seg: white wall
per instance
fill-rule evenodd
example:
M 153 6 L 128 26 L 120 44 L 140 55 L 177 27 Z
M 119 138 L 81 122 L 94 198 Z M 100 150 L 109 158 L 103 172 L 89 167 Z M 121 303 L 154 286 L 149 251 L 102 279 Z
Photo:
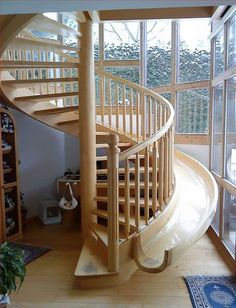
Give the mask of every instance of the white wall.
M 20 112 L 14 111 L 16 121 L 17 133 L 18 155 L 21 162 L 19 167 L 20 183 L 20 189 L 24 194 L 25 204 L 29 209 L 29 217 L 37 216 L 40 201 L 50 196 L 56 197 L 56 180 L 63 175 L 65 167 L 65 155 L 64 151 L 65 141 L 64 134 L 41 123 L 35 120 L 34 120 Z
M 175 148 L 191 156 L 201 162 L 205 167 L 209 168 L 209 145 L 202 145 L 184 144 L 175 144 Z
M 66 134 L 65 135 L 65 168 L 69 168 L 74 172 L 76 172 L 80 167 L 80 163 L 79 154 L 80 146 L 79 139 L 70 135 Z

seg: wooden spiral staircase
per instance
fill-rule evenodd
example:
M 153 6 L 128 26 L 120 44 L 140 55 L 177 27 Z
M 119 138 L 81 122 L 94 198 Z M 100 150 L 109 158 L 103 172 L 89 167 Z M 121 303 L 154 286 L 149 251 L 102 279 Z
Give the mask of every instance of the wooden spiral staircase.
M 176 153 L 175 178 L 174 174 L 174 142 L 173 127 L 174 111 L 170 103 L 160 95 L 141 86 L 95 68 L 96 96 L 96 155 L 97 167 L 96 194 L 88 223 L 90 232 L 86 239 L 75 273 L 77 286 L 84 288 L 101 287 L 116 285 L 128 279 L 137 268 L 154 273 L 164 270 L 177 256 L 181 254 L 201 236 L 209 225 L 216 203 L 216 187 L 210 175 L 200 164 L 181 153 Z M 61 22 L 53 20 L 43 15 L 27 15 L 5 16 L 2 21 L 0 52 L 0 93 L 7 104 L 52 127 L 78 137 L 80 136 L 79 129 L 81 80 L 84 76 L 80 74 L 80 41 L 82 36 L 79 25 L 86 22 L 87 15 L 80 12 L 63 14 L 71 25 L 78 25 L 76 29 Z M 208 204 L 203 212 L 205 219 L 201 222 L 197 221 L 193 230 L 184 228 L 189 217 L 184 219 L 177 205 L 185 202 L 180 197 L 178 181 L 185 185 L 181 176 L 182 168 L 185 172 L 186 184 L 193 175 L 193 171 L 207 182 Z M 176 228 L 176 223 L 182 219 L 183 228 Z M 171 229 L 180 232 L 172 238 Z M 151 252 L 157 246 L 159 255 L 154 252 L 154 258 Z

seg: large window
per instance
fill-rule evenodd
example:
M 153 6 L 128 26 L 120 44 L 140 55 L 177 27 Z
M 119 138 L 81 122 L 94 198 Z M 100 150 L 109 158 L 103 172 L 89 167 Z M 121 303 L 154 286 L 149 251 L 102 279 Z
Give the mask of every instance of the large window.
M 104 23 L 104 38 L 105 56 L 105 60 L 138 60 L 140 55 L 140 51 L 139 47 L 140 41 L 140 22 L 120 22 L 118 23 L 114 22 L 112 23 Z
M 208 133 L 208 127 L 209 105 L 209 89 L 198 89 L 196 90 L 192 90 L 182 91 L 178 93 L 177 108 L 177 126 L 176 128 L 178 133 L 200 134 L 204 134 Z
M 236 17 L 236 11 L 233 6 L 224 17 L 225 21 L 223 26 L 219 22 L 214 24 L 221 26 L 219 29 L 215 28 L 215 37 L 212 38 L 213 42 L 213 70 L 214 74 L 212 82 L 213 101 L 212 102 L 212 127 L 211 160 L 211 169 L 219 187 L 219 191 L 218 210 L 213 221 L 213 226 L 219 238 L 219 241 L 222 241 L 235 261 L 236 239 L 236 59 L 235 55 L 236 49 L 236 42 L 235 38 L 236 32 L 236 27 L 235 23 Z M 231 18 L 227 20 L 227 15 Z M 226 37 L 223 36 L 226 32 Z
M 223 117 L 222 119 L 223 113 L 223 84 L 221 84 L 214 88 L 213 93 L 213 126 L 212 131 L 213 135 L 212 142 L 212 170 L 219 175 L 220 175 L 222 171 L 222 167 L 223 135 Z
M 172 21 L 168 20 L 158 21 L 151 21 L 147 22 L 147 86 L 152 88 L 157 86 L 168 85 L 171 83 L 171 22 Z
M 208 38 L 210 31 L 210 25 L 208 19 L 198 20 L 181 20 L 179 24 L 180 31 L 179 32 L 179 67 L 178 82 L 189 82 L 194 81 L 205 80 L 210 78 L 210 42 Z
M 118 76 L 140 84 L 146 86 L 159 93 L 167 96 L 177 110 L 176 116 L 177 126 L 176 133 L 181 135 L 177 141 L 181 142 L 182 134 L 197 134 L 200 136 L 194 139 L 199 143 L 203 143 L 208 140 L 201 138 L 208 135 L 209 127 L 209 97 L 210 55 L 209 40 L 210 30 L 209 19 L 203 19 L 181 20 L 178 21 L 164 20 L 153 20 L 141 22 L 106 22 L 99 25 L 100 28 L 99 33 L 103 33 L 99 40 L 100 46 L 96 48 L 95 58 L 103 69 Z

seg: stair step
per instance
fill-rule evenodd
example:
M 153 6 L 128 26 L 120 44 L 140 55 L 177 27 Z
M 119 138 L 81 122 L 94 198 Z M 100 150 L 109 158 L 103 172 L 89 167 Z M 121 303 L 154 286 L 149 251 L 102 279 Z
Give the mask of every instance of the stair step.
M 92 212 L 92 214 L 105 219 L 108 219 L 108 212 L 106 210 L 102 210 L 94 209 Z M 120 212 L 119 215 L 119 223 L 123 225 L 125 225 L 125 214 Z M 134 228 L 136 228 L 135 219 L 136 218 L 131 216 L 130 219 L 130 226 Z M 140 224 L 145 223 L 145 221 L 143 217 L 140 217 Z
M 76 38 L 82 36 L 80 32 L 73 29 L 55 20 L 53 20 L 43 15 L 38 15 L 27 27 L 27 29 L 32 30 L 38 30 L 36 31 L 51 33 L 56 35 L 67 36 L 71 36 Z
M 107 188 L 108 183 L 106 182 L 97 182 L 96 187 L 99 188 Z M 119 188 L 125 188 L 126 182 L 122 181 L 119 181 Z M 135 188 L 136 186 L 136 185 L 135 181 L 130 181 L 129 186 L 131 188 Z M 142 180 L 139 184 L 140 188 L 144 189 L 145 187 L 145 182 L 142 182 Z M 152 188 L 152 181 L 150 181 L 149 184 L 149 188 Z M 159 186 L 158 182 L 157 184 L 157 188 Z
M 90 277 L 107 276 L 111 276 L 119 274 L 116 272 L 109 272 L 107 268 L 107 263 L 106 256 L 103 256 L 100 248 L 98 242 L 92 237 L 90 237 L 85 240 L 77 265 L 74 275 L 78 277 L 85 276 Z
M 58 83 L 63 83 L 78 82 L 78 78 L 76 77 L 72 78 L 52 78 L 36 79 L 32 79 L 10 80 L 3 80 L 2 83 L 3 85 L 8 86 L 12 86 L 17 85 L 17 89 L 18 88 L 30 87 L 31 83 L 32 85 L 37 84 Z
M 90 225 L 92 230 L 96 235 L 102 242 L 107 248 L 108 246 L 108 227 L 104 226 L 100 224 L 94 223 L 93 223 Z M 119 241 L 120 243 L 124 242 L 126 239 L 125 240 L 125 235 L 120 232 L 119 233 L 120 238 Z
M 107 161 L 107 156 L 97 156 L 96 159 L 98 161 Z M 132 155 L 128 158 L 131 160 L 132 160 L 136 159 L 136 155 Z M 140 160 L 141 159 L 144 159 L 145 157 L 145 155 L 139 155 Z
M 34 114 L 43 115 L 51 115 L 60 113 L 64 113 L 73 111 L 77 111 L 79 107 L 77 106 L 67 106 L 65 107 L 57 107 L 45 109 L 41 109 L 41 110 L 34 111 Z
M 14 38 L 9 44 L 7 48 L 8 49 L 13 49 L 30 50 L 35 49 L 42 50 L 40 51 L 45 50 L 57 52 L 57 51 L 66 50 L 73 51 L 77 53 L 79 51 L 77 47 L 73 47 L 61 44 L 58 44 L 58 42 L 54 42 L 53 40 L 49 41 L 49 40 L 37 40 L 21 38 Z
M 66 62 L 46 62 L 36 61 L 16 61 L 0 60 L 0 69 L 11 69 L 30 68 L 78 68 L 78 63 Z
M 70 124 L 74 124 L 79 123 L 79 118 L 75 119 L 65 121 L 57 122 L 57 125 L 61 126 Z
M 97 196 L 96 198 L 95 196 L 95 200 L 99 202 L 102 202 L 107 203 L 108 201 L 108 197 L 106 196 Z M 130 206 L 136 206 L 136 201 L 134 197 L 130 197 Z M 121 205 L 125 205 L 126 202 L 124 197 L 119 197 L 119 204 Z M 144 207 L 145 203 L 144 197 L 143 199 L 141 196 L 140 201 L 140 207 Z M 153 206 L 152 205 L 152 200 L 153 199 L 149 198 L 149 207 Z
M 132 146 L 132 143 L 118 143 L 118 147 L 120 148 L 124 147 L 128 147 L 127 148 Z M 110 146 L 107 144 L 96 144 L 96 147 L 97 149 L 102 148 L 107 148 Z
M 96 170 L 97 174 L 107 174 L 107 169 L 98 169 Z M 118 170 L 120 174 L 125 173 L 125 168 L 119 168 L 119 170 Z M 145 172 L 145 168 L 144 167 L 140 167 L 139 169 L 140 173 L 144 173 Z M 135 168 L 129 168 L 130 173 L 135 173 Z M 149 173 L 152 173 L 152 167 L 149 168 Z M 158 173 L 158 170 L 157 171 Z
M 48 100 L 56 98 L 61 98 L 66 97 L 77 96 L 79 92 L 70 92 L 66 93 L 57 93 L 45 94 L 41 94 L 26 96 L 20 96 L 15 98 L 15 101 L 25 101 L 38 100 L 45 101 L 43 100 Z

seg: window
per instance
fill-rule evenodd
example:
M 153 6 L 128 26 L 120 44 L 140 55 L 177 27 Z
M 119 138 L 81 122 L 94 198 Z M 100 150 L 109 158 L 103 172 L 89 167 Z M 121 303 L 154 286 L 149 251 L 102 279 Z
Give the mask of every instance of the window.
M 197 81 L 201 80 L 205 80 L 210 78 L 210 42 L 208 38 L 210 34 L 210 27 L 209 20 L 205 19 L 199 20 L 181 20 L 179 23 L 180 32 L 179 37 L 179 68 L 178 81 L 182 83 L 183 82 Z
M 139 82 L 139 68 L 137 67 L 129 67 L 125 66 L 123 67 L 118 67 L 106 68 L 106 71 L 112 73 L 112 74 L 125 79 L 129 80 L 138 84 Z
M 147 22 L 147 87 L 154 87 L 163 85 L 167 85 L 171 83 L 171 20 L 166 20 L 160 21 L 153 21 Z
M 221 30 L 216 37 L 214 41 L 214 46 L 215 50 L 214 55 L 214 76 L 216 76 L 224 71 L 224 39 L 223 30 Z
M 236 236 L 236 196 L 235 196 L 231 194 L 227 191 L 225 191 L 224 206 L 224 224 L 223 239 L 230 252 L 235 256 Z
M 112 23 L 104 23 L 104 34 L 105 60 L 138 60 L 140 55 L 140 22 L 121 22 L 119 23 L 115 22 Z
M 217 234 L 219 235 L 220 221 L 220 204 L 221 190 L 220 192 L 221 188 L 218 184 L 218 199 L 216 212 L 214 218 L 212 222 L 212 225 Z
M 228 67 L 230 67 L 236 64 L 236 18 L 235 16 L 229 21 L 228 32 Z
M 226 165 L 226 177 L 230 182 L 236 186 L 236 77 L 233 77 L 227 81 L 227 124 L 226 145 L 226 157 L 225 161 Z
M 205 134 L 208 132 L 209 98 L 209 89 L 198 89 L 196 90 L 192 90 L 182 91 L 178 93 L 177 100 L 177 132 L 183 134 Z
M 213 95 L 214 99 L 213 104 L 213 134 L 212 155 L 212 170 L 219 175 L 221 175 L 222 171 L 222 158 L 223 136 L 223 121 L 222 117 L 223 109 L 223 84 L 221 84 L 213 89 Z

